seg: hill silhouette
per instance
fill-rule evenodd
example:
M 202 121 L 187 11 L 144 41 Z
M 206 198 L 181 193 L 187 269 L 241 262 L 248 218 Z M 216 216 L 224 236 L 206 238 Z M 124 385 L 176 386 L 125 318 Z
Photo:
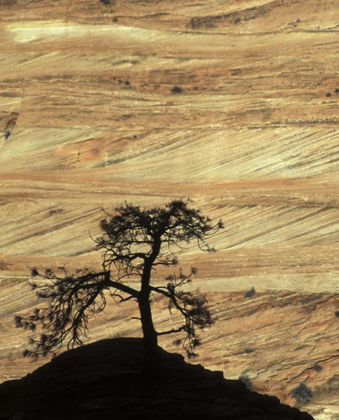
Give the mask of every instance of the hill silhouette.
M 186 363 L 181 355 L 168 353 L 160 348 L 158 362 L 146 363 L 143 358 L 142 340 L 138 338 L 118 338 L 99 341 L 64 353 L 20 380 L 8 381 L 0 385 L 1 419 L 21 420 L 100 419 L 169 419 L 192 418 L 196 419 L 259 420 L 311 420 L 313 417 L 296 409 L 280 403 L 277 398 L 249 391 L 241 381 L 223 379 L 223 372 L 213 372 L 200 366 Z

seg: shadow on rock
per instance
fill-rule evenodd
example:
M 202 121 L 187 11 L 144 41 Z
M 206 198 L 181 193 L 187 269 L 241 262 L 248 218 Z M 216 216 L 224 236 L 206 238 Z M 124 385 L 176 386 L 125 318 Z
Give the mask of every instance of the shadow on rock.
M 170 419 L 191 418 L 198 419 L 257 420 L 310 420 L 314 418 L 296 409 L 280 403 L 277 398 L 248 391 L 241 381 L 223 379 L 223 373 L 210 371 L 201 366 L 186 363 L 181 355 L 168 353 L 161 349 L 156 360 L 144 362 L 142 340 L 134 337 L 104 340 L 64 353 L 20 380 L 10 381 L 0 384 L 1 419 L 21 420 L 100 419 Z

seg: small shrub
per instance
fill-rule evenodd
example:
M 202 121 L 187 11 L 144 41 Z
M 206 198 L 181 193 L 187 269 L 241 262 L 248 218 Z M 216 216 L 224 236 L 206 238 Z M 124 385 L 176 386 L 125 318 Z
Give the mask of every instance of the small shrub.
M 334 312 L 335 315 L 338 319 L 339 317 L 339 310 L 338 310 Z
M 334 92 L 337 94 L 338 92 L 339 94 L 339 88 L 336 88 Z
M 250 348 L 245 348 L 244 352 L 245 350 L 245 353 L 251 353 L 255 351 L 254 349 Z
M 313 393 L 311 389 L 307 386 L 305 382 L 300 382 L 298 386 L 292 389 L 291 393 L 292 397 L 294 397 L 298 403 L 305 403 L 309 402 L 312 398 L 313 397 Z
M 249 298 L 253 296 L 255 293 L 255 289 L 252 285 L 252 288 L 247 291 L 246 292 L 244 296 L 245 297 Z
M 248 375 L 246 374 L 242 374 L 238 377 L 238 381 L 239 380 L 245 384 L 247 389 L 250 390 L 254 389 L 253 388 L 252 382 Z
M 321 370 L 323 369 L 322 366 L 316 363 L 315 363 L 313 367 L 313 369 L 317 372 L 323 371 Z
M 331 97 L 331 93 L 329 92 L 327 92 L 326 95 L 326 97 Z
M 127 79 L 125 82 L 125 85 L 130 85 L 130 83 Z
M 175 85 L 175 86 L 172 87 L 171 92 L 172 93 L 180 93 L 184 90 L 180 87 Z
M 114 17 L 113 20 L 113 22 L 118 22 L 118 17 Z
M 7 129 L 3 132 L 5 133 L 3 134 L 6 141 L 8 139 L 11 133 L 9 129 Z
M 111 3 L 111 1 L 109 0 L 100 0 L 102 3 L 107 5 Z

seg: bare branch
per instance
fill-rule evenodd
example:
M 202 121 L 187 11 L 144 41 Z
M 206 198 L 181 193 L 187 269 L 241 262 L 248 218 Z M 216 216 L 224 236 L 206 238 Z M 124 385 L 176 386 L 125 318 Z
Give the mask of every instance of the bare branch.
M 32 315 L 25 317 L 15 316 L 15 326 L 33 331 L 37 329 L 43 331 L 38 339 L 29 339 L 34 350 L 26 350 L 25 355 L 36 357 L 59 351 L 64 343 L 70 348 L 83 344 L 83 337 L 86 337 L 89 319 L 105 310 L 107 292 L 118 305 L 134 299 L 138 304 L 140 315 L 141 322 L 144 335 L 145 350 L 150 351 L 157 347 L 157 336 L 179 333 L 183 335 L 181 342 L 190 357 L 194 354 L 194 349 L 200 342 L 196 330 L 201 330 L 212 325 L 214 320 L 207 305 L 206 297 L 193 292 L 186 292 L 184 288 L 190 283 L 197 271 L 193 266 L 187 276 L 180 268 L 178 274 L 172 274 L 165 278 L 166 286 L 152 286 L 150 277 L 156 274 L 156 266 L 172 267 L 179 263 L 174 251 L 187 247 L 191 242 L 195 242 L 201 251 L 215 252 L 205 241 L 224 227 L 221 220 L 213 224 L 209 218 L 202 215 L 200 209 L 193 209 L 188 207 L 190 200 L 174 200 L 162 207 L 144 209 L 127 203 L 116 208 L 112 215 L 104 210 L 105 217 L 100 224 L 103 234 L 95 240 L 95 249 L 101 250 L 103 271 L 98 272 L 87 269 L 77 270 L 75 274 L 68 274 L 65 267 L 60 267 L 63 275 L 58 275 L 49 268 L 42 275 L 35 267 L 31 271 L 32 277 L 44 280 L 44 284 L 34 282 L 30 283 L 39 298 L 48 300 L 48 306 L 35 310 Z M 153 323 L 150 304 L 156 297 L 152 294 L 159 294 L 167 298 L 171 318 L 176 324 L 178 316 L 183 322 L 181 326 L 157 333 Z M 131 277 L 140 279 L 140 291 L 124 283 L 124 280 Z
M 160 332 L 156 333 L 158 334 L 158 336 L 171 334 L 174 333 L 178 333 L 184 330 L 185 326 L 182 326 L 182 327 L 175 329 L 168 330 L 168 331 Z

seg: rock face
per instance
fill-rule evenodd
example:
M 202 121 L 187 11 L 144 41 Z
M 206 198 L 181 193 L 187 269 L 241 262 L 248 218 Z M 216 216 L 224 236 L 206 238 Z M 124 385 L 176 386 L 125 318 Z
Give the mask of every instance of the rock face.
M 218 249 L 217 254 L 204 255 L 193 245 L 178 254 L 183 267 L 196 266 L 200 271 L 193 285 L 209 293 L 210 304 L 219 321 L 205 336 L 198 363 L 224 372 L 225 377 L 234 379 L 245 372 L 252 380 L 254 389 L 278 396 L 284 403 L 295 404 L 290 391 L 304 381 L 313 391 L 313 399 L 302 407 L 319 420 L 336 420 L 339 416 L 338 321 L 334 314 L 338 309 L 339 273 L 338 146 L 339 56 L 337 52 L 339 10 L 337 0 L 234 0 L 230 1 L 160 0 L 110 0 L 109 4 L 98 0 L 0 0 L 0 288 L 0 381 L 20 378 L 40 365 L 21 357 L 29 334 L 13 329 L 14 314 L 28 315 L 39 303 L 28 285 L 30 268 L 66 267 L 70 272 L 80 267 L 100 268 L 100 258 L 89 235 L 99 234 L 98 222 L 103 218 L 102 208 L 108 210 L 126 201 L 142 206 L 160 206 L 176 197 L 190 197 L 193 205 L 214 219 L 222 218 L 226 227 L 210 244 Z M 134 306 L 128 302 L 117 309 L 113 304 L 90 325 L 90 341 L 116 336 L 141 336 Z M 165 300 L 154 305 L 154 316 L 160 329 L 169 320 Z M 169 351 L 178 351 L 168 336 L 160 344 Z M 153 280 L 157 283 L 170 273 L 158 271 Z M 247 299 L 243 296 L 253 285 L 257 293 Z
M 242 382 L 225 380 L 221 372 L 213 372 L 197 366 L 187 364 L 180 355 L 171 354 L 161 351 L 160 360 L 153 364 L 143 362 L 141 339 L 114 339 L 101 341 L 63 354 L 20 380 L 6 382 L 0 386 L 0 397 L 2 404 L 1 419 L 18 418 L 24 420 L 47 419 L 89 419 L 96 418 L 107 419 L 118 418 L 122 420 L 139 418 L 160 419 L 186 418 L 192 416 L 197 419 L 228 419 L 312 420 L 311 416 L 296 409 L 279 403 L 278 398 L 262 395 L 248 391 Z

